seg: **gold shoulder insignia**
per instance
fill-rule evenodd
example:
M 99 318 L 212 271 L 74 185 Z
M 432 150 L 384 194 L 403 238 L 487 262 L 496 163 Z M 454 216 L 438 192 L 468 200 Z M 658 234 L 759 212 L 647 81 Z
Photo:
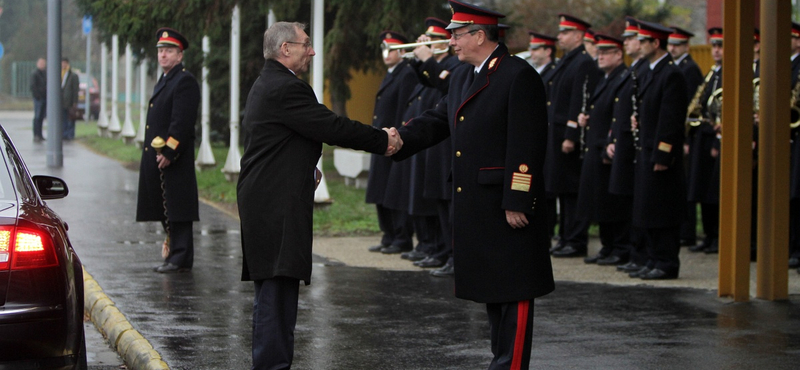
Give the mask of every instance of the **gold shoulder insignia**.
M 672 146 L 671 144 L 663 142 L 659 142 L 658 146 L 658 150 L 660 151 L 667 152 L 671 152 Z
M 525 164 L 521 164 L 519 167 L 519 171 L 522 173 L 527 173 L 529 169 L 527 165 Z
M 447 70 L 443 70 L 438 77 L 443 80 L 448 76 L 450 72 Z
M 489 69 L 492 69 L 494 66 L 497 60 L 496 56 L 495 58 L 493 58 L 490 62 L 488 66 Z

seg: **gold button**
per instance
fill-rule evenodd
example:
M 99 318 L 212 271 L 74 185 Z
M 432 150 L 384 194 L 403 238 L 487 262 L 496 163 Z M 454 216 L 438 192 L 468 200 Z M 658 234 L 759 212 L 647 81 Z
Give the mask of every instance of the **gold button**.
M 586 126 L 586 130 L 589 130 L 590 128 L 590 126 Z
M 421 96 L 418 96 L 417 100 L 421 100 Z
M 380 100 L 381 98 L 381 96 L 377 96 L 377 98 L 375 99 Z
M 149 125 L 146 125 L 146 129 L 149 129 Z
M 615 99 L 615 102 L 618 102 L 619 100 L 619 99 L 617 96 Z
M 594 109 L 594 105 L 591 105 L 590 109 Z
M 456 191 L 459 193 L 463 190 L 462 189 L 461 187 L 457 187 Z
M 616 119 L 614 118 L 612 118 L 612 122 L 616 122 Z
M 148 151 L 148 147 L 145 147 L 145 151 Z
M 153 104 L 151 102 L 150 107 L 153 107 Z
M 376 118 L 377 120 L 377 116 L 373 116 L 374 121 Z
M 462 122 L 466 119 L 464 118 L 466 117 L 462 116 L 460 118 L 459 116 L 459 121 Z
M 429 77 L 429 75 L 428 71 L 423 71 L 423 75 L 426 77 Z
M 460 151 L 456 151 L 455 155 L 457 156 L 455 157 L 459 157 L 461 156 L 461 152 Z
M 551 103 L 549 100 L 547 103 L 547 106 L 550 106 L 551 104 Z
M 401 125 L 402 124 L 404 127 L 406 125 L 406 121 L 402 121 Z
M 551 81 L 549 81 L 548 84 L 551 85 L 554 83 Z

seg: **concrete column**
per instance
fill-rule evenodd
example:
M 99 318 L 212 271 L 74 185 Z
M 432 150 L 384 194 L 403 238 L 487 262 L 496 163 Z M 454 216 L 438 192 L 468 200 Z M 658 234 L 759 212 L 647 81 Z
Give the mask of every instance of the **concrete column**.
M 98 126 L 98 135 L 104 137 L 108 135 L 109 122 L 107 108 L 108 90 L 107 83 L 108 85 L 107 68 L 108 48 L 105 42 L 101 42 L 101 51 L 100 55 L 101 69 L 99 78 L 98 78 L 100 86 L 100 110 L 97 124 Z
M 130 43 L 126 43 L 125 60 L 125 115 L 124 123 L 121 131 L 122 141 L 126 144 L 132 144 L 136 134 L 133 126 L 132 117 L 132 105 L 133 79 L 132 52 Z
M 145 58 L 140 63 L 140 71 L 139 75 L 140 79 L 139 84 L 140 108 L 139 121 L 135 142 L 137 147 L 142 148 L 145 136 L 145 131 L 147 112 L 147 106 L 149 94 L 147 88 L 147 59 Z
M 225 164 L 221 171 L 225 174 L 226 179 L 231 182 L 236 182 L 241 169 L 240 164 L 241 156 L 239 148 L 239 111 L 239 100 L 240 94 L 239 90 L 240 82 L 240 12 L 239 7 L 237 4 L 233 9 L 232 16 L 231 39 L 231 63 L 230 68 L 231 72 L 230 95 L 230 138 L 229 149 Z
M 111 84 L 111 116 L 108 130 L 112 138 L 118 139 L 121 131 L 121 126 L 118 115 L 118 90 L 119 42 L 118 35 L 112 35 L 112 60 L 111 67 L 112 71 Z
M 195 163 L 197 170 L 207 169 L 216 167 L 216 163 L 210 142 L 210 90 L 208 82 L 208 77 L 209 71 L 207 66 L 208 56 L 210 49 L 209 36 L 204 36 L 202 40 L 202 47 L 204 62 L 201 73 L 202 80 L 201 99 L 201 140 L 197 158 Z

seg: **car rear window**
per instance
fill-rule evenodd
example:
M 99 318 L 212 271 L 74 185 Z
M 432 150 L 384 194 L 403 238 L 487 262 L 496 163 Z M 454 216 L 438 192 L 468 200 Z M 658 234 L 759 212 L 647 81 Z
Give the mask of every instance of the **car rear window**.
M 31 193 L 32 187 L 30 180 L 26 180 L 29 176 L 26 168 L 17 154 L 6 135 L 0 135 L 3 138 L 0 141 L 0 153 L 2 153 L 2 166 L 0 166 L 0 200 L 17 201 L 17 196 L 13 183 L 19 184 L 20 195 L 22 199 L 30 199 L 34 197 Z

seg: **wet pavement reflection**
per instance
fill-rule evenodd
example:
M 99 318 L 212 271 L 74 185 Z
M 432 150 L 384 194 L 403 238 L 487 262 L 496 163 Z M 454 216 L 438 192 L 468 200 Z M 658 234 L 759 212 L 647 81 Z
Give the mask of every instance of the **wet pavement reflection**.
M 45 166 L 44 145 L 31 143 L 30 119 L 4 122 L 34 174 L 49 174 L 65 178 L 71 191 L 66 199 L 47 202 L 69 223 L 71 240 L 87 269 L 133 325 L 147 339 L 173 369 L 248 369 L 250 364 L 251 324 L 253 284 L 240 281 L 241 251 L 238 221 L 210 206 L 201 203 L 201 222 L 195 224 L 195 261 L 192 273 L 161 276 L 150 269 L 161 263 L 160 246 L 164 236 L 158 223 L 134 223 L 137 174 L 72 142 L 64 143 L 64 168 L 52 169 Z M 691 289 L 557 282 L 556 292 L 535 301 L 534 339 L 531 369 L 794 369 L 800 366 L 800 297 L 793 295 L 789 301 L 736 303 L 718 299 L 713 291 Z M 311 286 L 301 286 L 296 340 L 295 369 L 484 369 L 491 359 L 484 305 L 453 298 L 453 280 L 432 277 L 424 271 L 389 271 L 345 266 L 316 257 Z

